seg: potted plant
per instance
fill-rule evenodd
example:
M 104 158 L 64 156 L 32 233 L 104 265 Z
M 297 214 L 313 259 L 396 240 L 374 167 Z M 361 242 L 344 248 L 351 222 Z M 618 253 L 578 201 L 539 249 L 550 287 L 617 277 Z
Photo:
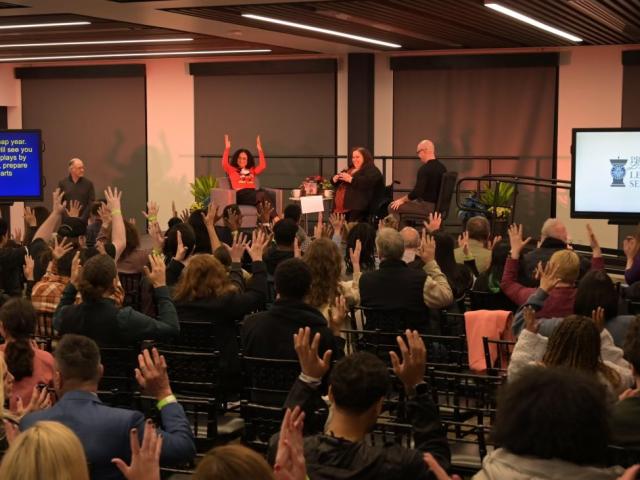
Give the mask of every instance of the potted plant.
M 488 215 L 492 220 L 494 234 L 506 235 L 512 210 L 515 191 L 515 185 L 510 183 L 498 182 L 494 184 L 489 183 L 485 188 L 481 194 L 479 200 L 486 208 Z
M 212 189 L 217 187 L 217 179 L 211 176 L 203 176 L 195 178 L 194 183 L 190 183 L 191 193 L 194 198 L 194 202 L 189 209 L 192 211 L 209 208 L 207 207 L 210 202 L 210 193 Z
M 324 178 L 322 178 L 320 185 L 322 189 L 324 198 L 333 198 L 334 192 L 334 187 L 332 183 L 328 179 Z

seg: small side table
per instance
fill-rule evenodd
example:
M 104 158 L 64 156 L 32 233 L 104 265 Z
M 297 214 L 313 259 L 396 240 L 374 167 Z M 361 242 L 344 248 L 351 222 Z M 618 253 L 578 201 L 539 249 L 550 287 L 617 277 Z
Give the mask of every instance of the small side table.
M 333 205 L 334 197 L 328 198 L 323 196 L 322 201 L 323 199 L 324 213 L 331 212 Z M 303 214 L 305 224 L 304 228 L 308 235 L 309 233 L 309 227 L 308 214 Z M 289 201 L 300 202 L 302 197 L 289 197 Z

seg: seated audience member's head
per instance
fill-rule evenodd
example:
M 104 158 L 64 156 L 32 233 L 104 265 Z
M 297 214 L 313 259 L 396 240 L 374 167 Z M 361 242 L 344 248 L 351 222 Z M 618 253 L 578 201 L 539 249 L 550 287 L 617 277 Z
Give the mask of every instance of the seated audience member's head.
M 565 225 L 561 221 L 556 218 L 548 218 L 544 223 L 541 230 L 541 240 L 543 241 L 548 238 L 558 239 L 565 243 L 569 242 L 568 241 L 568 233 Z
M 283 213 L 285 219 L 289 219 L 293 221 L 297 226 L 299 223 L 302 215 L 302 211 L 300 205 L 296 203 L 292 204 L 286 206 Z
M 77 436 L 67 427 L 60 423 L 51 421 L 40 421 L 20 434 L 11 445 L 4 455 L 0 469 L 0 478 L 7 480 L 29 479 L 66 480 L 89 480 L 88 466 L 83 447 Z
M 283 249 L 292 249 L 298 228 L 295 222 L 292 220 L 285 218 L 275 224 L 273 228 L 274 240 L 278 248 Z
M 592 270 L 583 277 L 578 284 L 574 306 L 574 314 L 590 317 L 595 310 L 599 307 L 604 309 L 605 320 L 610 320 L 618 315 L 618 293 L 613 282 L 607 273 L 603 270 Z
M 399 231 L 404 243 L 404 247 L 403 260 L 408 263 L 413 261 L 415 258 L 417 249 L 419 248 L 421 241 L 420 235 L 416 229 L 412 227 L 405 227 Z
M 9 240 L 10 236 L 9 230 L 9 226 L 5 219 L 1 218 L 0 219 L 0 248 L 6 246 L 6 245 Z
M 200 462 L 193 476 L 194 480 L 238 480 L 242 479 L 261 480 L 276 480 L 273 471 L 262 455 L 242 445 L 235 444 L 216 447 L 206 453 Z
M 486 217 L 482 216 L 474 216 L 467 221 L 466 226 L 466 231 L 468 232 L 469 238 L 486 244 L 489 240 L 490 236 L 490 226 L 489 222 Z
M 239 206 L 236 204 L 231 204 L 224 207 L 223 212 L 223 221 L 225 226 L 229 228 L 238 227 L 242 227 L 242 213 Z M 231 217 L 234 217 L 238 219 L 238 224 L 234 225 L 230 220 Z
M 353 272 L 349 253 L 350 249 L 354 249 L 357 240 L 361 240 L 361 247 L 360 264 L 362 271 L 375 270 L 375 248 L 376 230 L 368 223 L 360 222 L 349 229 L 346 242 L 345 262 L 348 274 Z
M 293 258 L 282 261 L 276 268 L 274 276 L 275 291 L 280 299 L 287 300 L 296 300 L 300 301 L 304 300 L 310 290 L 312 279 L 311 271 L 308 265 L 301 259 Z
M 214 257 L 228 270 L 232 264 L 232 259 L 228 249 L 224 246 L 219 246 L 213 253 Z
M 79 390 L 96 391 L 103 372 L 99 348 L 95 341 L 87 337 L 73 334 L 67 334 L 62 337 L 54 353 L 55 363 L 55 369 L 54 384 L 59 397 L 70 390 Z
M 397 230 L 398 230 L 399 226 L 399 221 L 396 217 L 396 216 L 390 214 L 383 218 L 382 221 L 383 227 L 390 228 Z
M 176 286 L 174 292 L 174 300 L 177 302 L 184 302 L 207 298 L 217 298 L 236 291 L 236 287 L 230 280 L 226 269 L 215 256 L 208 254 L 197 254 L 192 257 L 189 263 L 184 269 Z
M 311 285 L 307 303 L 316 308 L 321 308 L 331 302 L 338 294 L 339 282 L 342 272 L 342 259 L 337 246 L 333 241 L 327 238 L 320 238 L 313 241 L 309 246 L 304 256 L 304 261 L 308 267 L 311 273 Z
M 555 275 L 564 283 L 574 285 L 578 278 L 580 271 L 580 258 L 576 253 L 570 250 L 559 250 L 554 252 L 549 261 L 552 265 L 557 265 L 558 269 Z
M 390 380 L 387 367 L 383 361 L 373 354 L 366 352 L 359 352 L 342 359 L 336 363 L 330 375 L 329 384 L 329 399 L 336 412 L 346 416 L 360 418 L 367 430 L 372 428 L 382 410 L 383 401 L 390 387 Z
M 630 323 L 625 340 L 623 348 L 624 352 L 624 358 L 630 363 L 633 368 L 634 375 L 636 378 L 640 376 L 640 316 L 636 316 L 636 318 Z
M 530 366 L 515 380 L 509 381 L 499 396 L 497 414 L 492 434 L 496 443 L 513 454 L 544 459 L 558 459 L 580 465 L 600 465 L 604 461 L 608 440 L 607 407 L 602 385 L 592 376 L 566 368 L 546 368 Z
M 401 260 L 404 253 L 404 242 L 402 237 L 398 231 L 390 228 L 383 228 L 379 230 L 375 241 L 376 247 L 380 260 Z
M 35 309 L 29 300 L 19 298 L 13 298 L 0 307 L 0 332 L 5 340 L 5 346 L 4 355 L 7 366 L 17 382 L 26 377 L 30 377 L 33 373 L 33 362 L 34 354 L 31 344 L 31 339 L 34 335 L 37 318 Z
M 103 254 L 98 254 L 88 259 L 83 266 L 78 290 L 80 291 L 84 302 L 94 302 L 104 297 L 111 295 L 115 290 L 118 281 L 117 270 L 115 262 L 109 255 Z
M 593 375 L 602 375 L 611 385 L 613 390 L 620 388 L 621 380 L 619 374 L 602 362 L 600 334 L 593 320 L 589 317 L 577 315 L 571 315 L 563 320 L 554 330 L 550 337 L 542 360 L 543 364 L 549 367 L 566 367 Z
M 187 223 L 192 226 L 195 236 L 195 248 L 194 253 L 212 253 L 211 248 L 211 244 L 207 228 L 202 215 L 207 214 L 207 210 L 194 210 L 189 217 Z
M 88 217 L 90 221 L 94 221 L 100 218 L 99 212 L 101 207 L 104 205 L 106 205 L 106 201 L 103 199 L 95 201 L 94 201 L 90 207 L 90 212 L 89 217 Z
M 177 250 L 177 232 L 180 232 L 183 245 L 187 250 L 187 258 L 194 252 L 196 241 L 195 233 L 191 225 L 187 223 L 179 223 L 173 227 L 166 233 L 166 237 L 163 249 L 163 253 L 168 259 L 175 257 Z

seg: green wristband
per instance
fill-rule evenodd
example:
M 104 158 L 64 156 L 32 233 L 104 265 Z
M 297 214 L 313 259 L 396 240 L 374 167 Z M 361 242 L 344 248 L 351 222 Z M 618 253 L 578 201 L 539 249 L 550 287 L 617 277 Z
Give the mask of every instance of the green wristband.
M 177 403 L 177 398 L 172 394 L 158 401 L 156 406 L 159 411 L 161 410 L 169 404 L 173 403 Z

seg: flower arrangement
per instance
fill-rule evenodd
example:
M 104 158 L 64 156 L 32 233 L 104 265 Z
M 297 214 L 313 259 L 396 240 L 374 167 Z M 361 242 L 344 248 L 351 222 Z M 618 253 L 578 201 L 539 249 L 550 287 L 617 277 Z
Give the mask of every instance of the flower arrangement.
M 487 185 L 480 197 L 480 201 L 486 206 L 488 211 L 496 218 L 508 218 L 511 213 L 512 207 L 512 202 L 515 191 L 515 185 L 510 183 L 498 182 L 497 189 L 495 185 Z
M 305 178 L 300 185 L 299 188 L 308 195 L 313 195 L 317 193 L 319 189 L 322 190 L 333 190 L 333 186 L 329 180 L 319 175 L 313 175 Z

